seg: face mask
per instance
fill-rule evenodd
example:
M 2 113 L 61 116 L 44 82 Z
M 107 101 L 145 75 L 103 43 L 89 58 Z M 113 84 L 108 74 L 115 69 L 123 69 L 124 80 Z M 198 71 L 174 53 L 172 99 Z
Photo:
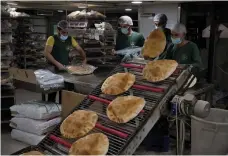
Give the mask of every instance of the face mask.
M 127 33 L 128 35 L 129 30 L 128 32 L 128 28 L 121 28 L 121 32 L 126 35 Z
M 60 35 L 60 39 L 64 41 L 68 38 L 68 36 Z
M 161 28 L 160 27 L 155 25 L 155 29 Z
M 180 44 L 182 42 L 181 38 L 172 38 L 171 36 L 172 43 L 175 44 Z

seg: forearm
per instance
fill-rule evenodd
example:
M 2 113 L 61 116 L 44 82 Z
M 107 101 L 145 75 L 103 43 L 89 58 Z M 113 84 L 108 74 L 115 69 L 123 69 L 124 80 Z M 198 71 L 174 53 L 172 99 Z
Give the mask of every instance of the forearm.
M 55 59 L 50 53 L 46 53 L 45 56 L 47 60 L 53 64 L 53 65 L 58 66 L 60 63 L 56 60 Z
M 76 48 L 75 46 L 75 51 L 78 51 L 83 60 L 86 60 L 86 55 L 83 49 L 79 46 L 77 46 Z

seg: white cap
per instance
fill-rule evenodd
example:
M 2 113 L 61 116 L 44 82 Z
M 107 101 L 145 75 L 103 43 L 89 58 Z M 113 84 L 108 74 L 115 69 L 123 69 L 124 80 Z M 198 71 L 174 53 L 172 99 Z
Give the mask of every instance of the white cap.
M 132 17 L 126 16 L 121 16 L 119 19 L 118 23 L 121 24 L 127 24 L 131 26 L 133 26 L 133 22 L 131 18 Z
M 185 25 L 180 23 L 178 23 L 174 25 L 171 29 L 173 31 L 177 33 L 181 33 L 182 35 L 182 33 L 186 34 L 187 32 Z

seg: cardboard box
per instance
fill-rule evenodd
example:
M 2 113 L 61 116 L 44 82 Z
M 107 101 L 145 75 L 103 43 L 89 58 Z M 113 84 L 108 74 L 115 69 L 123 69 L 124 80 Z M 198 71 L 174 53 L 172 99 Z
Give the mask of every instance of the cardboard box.
M 62 102 L 61 100 L 62 106 L 62 117 L 63 119 L 67 117 L 67 116 L 74 108 L 80 104 L 82 100 L 87 96 L 82 94 L 81 94 L 70 91 L 64 90 L 62 90 Z
M 37 84 L 35 74 L 34 75 L 34 70 L 28 69 L 23 69 L 15 68 L 11 67 L 13 68 L 9 68 L 10 77 L 11 75 L 14 79 L 19 80 L 25 82 L 31 83 L 33 84 Z

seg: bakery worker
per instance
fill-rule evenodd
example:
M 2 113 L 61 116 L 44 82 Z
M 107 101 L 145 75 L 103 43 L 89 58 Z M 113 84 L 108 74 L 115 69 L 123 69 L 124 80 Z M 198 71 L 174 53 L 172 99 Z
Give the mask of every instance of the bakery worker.
M 164 59 L 165 57 L 167 48 L 172 44 L 171 37 L 171 31 L 168 27 L 167 29 L 166 26 L 168 19 L 166 15 L 164 14 L 156 14 L 153 19 L 155 27 L 155 29 L 161 29 L 164 33 L 166 37 L 166 46 L 163 53 L 161 55 L 160 53 L 159 59 Z
M 68 35 L 68 22 L 64 20 L 61 20 L 57 25 L 57 30 L 58 34 L 56 35 L 51 36 L 47 39 L 45 49 L 44 54 L 48 62 L 51 66 L 54 66 L 54 72 L 59 72 L 57 71 L 65 70 L 65 66 L 69 64 L 69 53 L 72 48 L 78 51 L 81 56 L 83 61 L 82 62 L 84 65 L 86 62 L 86 57 L 85 53 L 73 37 L 69 36 Z M 50 101 L 55 102 L 56 94 L 57 93 L 50 93 L 48 97 L 48 101 Z
M 195 67 L 202 67 L 202 62 L 200 54 L 200 52 L 197 45 L 191 41 L 185 40 L 186 33 L 187 33 L 185 25 L 178 23 L 171 28 L 171 39 L 173 44 L 167 51 L 166 59 L 171 59 L 175 60 L 180 64 L 190 64 L 194 66 Z
M 68 35 L 68 22 L 64 20 L 63 20 L 59 22 L 57 26 L 57 30 L 58 34 L 56 35 L 50 36 L 47 40 L 44 54 L 49 63 L 55 67 L 56 71 L 65 69 L 65 66 L 69 64 L 69 53 L 72 48 L 78 51 L 82 58 L 84 65 L 86 62 L 86 57 L 85 53 L 73 37 L 69 36 Z
M 118 21 L 119 25 L 120 25 L 120 29 L 118 31 L 116 41 L 116 45 L 115 50 L 121 50 L 129 47 L 134 46 L 142 47 L 144 43 L 145 40 L 143 35 L 139 33 L 132 30 L 133 22 L 131 18 L 132 17 L 126 16 L 121 16 Z
M 153 19 L 155 27 L 155 29 L 161 28 L 159 29 L 163 30 L 164 33 L 166 37 L 166 41 L 170 43 L 171 43 L 171 30 L 167 28 L 166 29 L 167 20 L 168 20 L 166 15 L 164 14 L 159 14 L 155 15 Z

